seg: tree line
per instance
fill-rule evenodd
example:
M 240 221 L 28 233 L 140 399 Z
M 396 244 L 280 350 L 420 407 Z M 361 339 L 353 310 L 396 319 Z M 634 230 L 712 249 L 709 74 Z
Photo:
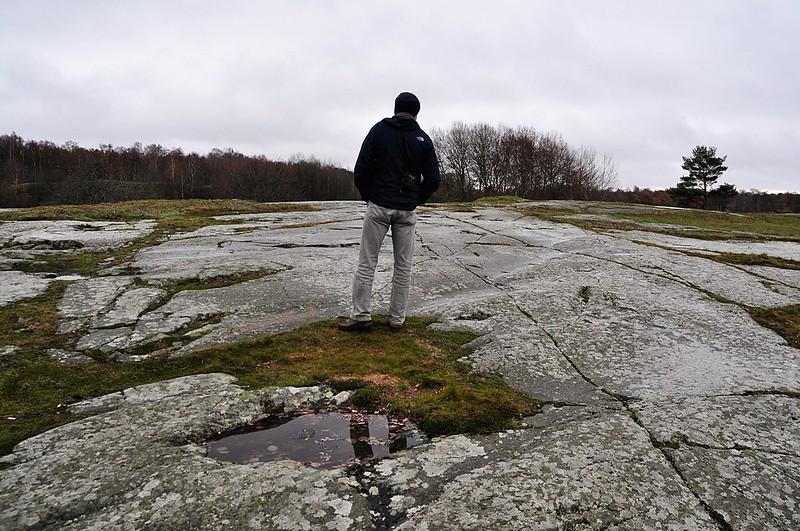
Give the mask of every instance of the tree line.
M 14 133 L 0 136 L 0 205 L 6 207 L 25 207 L 46 204 L 78 204 L 143 199 L 239 198 L 265 202 L 278 201 L 357 199 L 351 172 L 313 158 L 295 157 L 287 162 L 270 160 L 263 156 L 247 156 L 230 149 L 225 150 L 215 149 L 205 155 L 184 152 L 179 148 L 167 149 L 157 144 L 143 146 L 138 142 L 127 148 L 101 144 L 99 148 L 84 148 L 71 141 L 59 146 L 47 141 L 25 140 Z
M 800 213 L 800 194 L 789 192 L 779 193 L 767 192 L 754 189 L 747 191 L 740 191 L 734 198 L 718 201 L 716 197 L 710 195 L 708 209 L 721 210 L 740 213 L 756 212 Z M 606 195 L 606 201 L 644 204 L 660 206 L 681 206 L 671 193 L 672 189 L 662 190 L 634 187 L 633 189 L 609 191 Z
M 309 158 L 296 157 L 288 162 L 271 160 L 263 156 L 247 156 L 232 150 L 215 149 L 206 155 L 184 152 L 179 148 L 167 149 L 158 144 L 117 147 L 104 143 L 97 148 L 84 148 L 72 141 L 59 145 L 46 141 L 25 140 L 14 133 L 0 136 L 0 206 L 20 207 L 44 204 L 68 204 L 163 198 L 236 198 L 262 201 L 333 200 L 358 199 L 351 171 Z M 431 201 L 471 200 L 486 195 L 512 195 L 532 199 L 597 199 L 616 182 L 616 167 L 610 157 L 598 158 L 590 148 L 572 148 L 557 133 L 542 134 L 529 127 L 511 128 L 480 123 L 472 125 L 456 122 L 448 130 L 434 130 L 432 134 L 442 166 L 443 183 Z
M 230 149 L 215 149 L 206 155 L 184 152 L 179 148 L 167 149 L 157 144 L 116 147 L 101 144 L 99 148 L 84 148 L 71 141 L 60 146 L 48 141 L 24 140 L 14 133 L 0 136 L 0 207 L 25 207 L 46 204 L 77 204 L 142 199 L 238 198 L 260 201 L 339 200 L 358 199 L 351 171 L 309 158 L 297 156 L 288 161 L 276 161 L 262 156 L 247 156 Z M 598 158 L 591 149 L 570 147 L 558 134 L 538 132 L 528 127 L 512 128 L 457 122 L 447 130 L 432 130 L 443 172 L 443 183 L 431 201 L 462 201 L 490 195 L 512 195 L 529 199 L 572 199 L 618 201 L 680 207 L 682 197 L 673 195 L 675 190 L 615 189 L 616 166 L 609 156 Z M 708 193 L 707 208 L 739 212 L 800 212 L 800 193 L 771 193 L 751 190 L 739 192 L 735 197 L 719 197 Z
M 570 146 L 558 133 L 543 133 L 524 126 L 513 128 L 504 125 L 494 126 L 484 123 L 468 124 L 456 121 L 449 129 L 431 129 L 431 136 L 436 146 L 443 174 L 442 188 L 435 197 L 441 200 L 470 200 L 484 196 L 510 195 L 528 199 L 599 199 L 617 183 L 617 165 L 609 156 L 598 157 L 594 150 L 585 147 L 577 148 Z

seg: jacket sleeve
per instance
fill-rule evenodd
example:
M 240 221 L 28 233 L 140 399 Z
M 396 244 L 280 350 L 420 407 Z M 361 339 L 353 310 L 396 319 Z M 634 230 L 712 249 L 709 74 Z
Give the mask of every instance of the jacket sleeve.
M 422 172 L 422 179 L 420 191 L 417 204 L 420 205 L 425 204 L 430 197 L 439 187 L 441 182 L 441 178 L 438 160 L 434 149 L 432 146 L 428 153 Z
M 368 134 L 363 142 L 356 162 L 354 168 L 354 183 L 360 194 L 362 200 L 368 202 L 370 198 L 373 186 L 379 167 L 378 156 L 374 140 L 375 133 L 373 128 Z

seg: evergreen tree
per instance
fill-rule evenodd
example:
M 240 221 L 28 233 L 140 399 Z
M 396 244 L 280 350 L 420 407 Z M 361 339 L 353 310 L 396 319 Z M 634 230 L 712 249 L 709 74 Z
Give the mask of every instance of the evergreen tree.
M 697 145 L 694 149 L 691 157 L 683 157 L 682 169 L 688 171 L 688 175 L 682 176 L 677 186 L 668 190 L 679 205 L 686 206 L 691 206 L 699 197 L 702 201 L 702 208 L 708 208 L 708 196 L 718 179 L 728 168 L 723 165 L 727 157 L 718 157 L 715 147 Z
M 722 211 L 726 209 L 733 198 L 740 194 L 735 185 L 734 184 L 724 183 L 708 193 L 708 197 L 712 203 L 712 208 Z

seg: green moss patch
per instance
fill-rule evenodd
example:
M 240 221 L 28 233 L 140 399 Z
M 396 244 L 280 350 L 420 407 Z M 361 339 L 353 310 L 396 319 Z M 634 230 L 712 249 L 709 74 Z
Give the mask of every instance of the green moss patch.
M 115 265 L 119 262 L 118 257 L 123 255 L 127 257 L 130 253 L 129 247 L 114 251 L 93 251 L 51 252 L 37 255 L 35 259 L 27 261 L 22 260 L 14 262 L 14 270 L 30 273 L 49 273 L 61 275 L 71 274 L 84 275 L 96 275 L 98 271 L 104 267 Z
M 262 203 L 234 199 L 230 200 L 147 200 L 85 205 L 63 205 L 45 206 L 0 212 L 0 221 L 23 220 L 65 220 L 88 221 L 131 221 L 147 219 L 164 220 L 194 218 L 206 218 L 226 215 L 306 211 L 314 211 L 319 210 L 311 205 L 290 203 Z
M 53 288 L 53 292 L 31 301 L 9 305 L 1 311 L 6 324 L 1 332 L 0 343 L 24 346 L 19 352 L 0 358 L 0 453 L 7 453 L 21 440 L 80 417 L 67 413 L 66 404 L 139 385 L 192 374 L 222 372 L 236 376 L 243 387 L 254 389 L 272 386 L 329 384 L 336 389 L 358 389 L 361 403 L 410 416 L 430 435 L 472 432 L 488 432 L 513 427 L 522 416 L 533 413 L 537 405 L 535 401 L 505 385 L 499 376 L 474 372 L 457 360 L 468 352 L 461 346 L 475 337 L 470 334 L 429 329 L 430 319 L 409 318 L 402 333 L 391 333 L 384 323 L 378 323 L 368 332 L 346 333 L 337 330 L 335 320 L 307 325 L 294 331 L 246 342 L 214 348 L 175 358 L 159 357 L 128 363 L 99 358 L 98 362 L 79 366 L 62 365 L 42 354 L 48 348 L 64 348 L 66 339 L 54 333 L 55 319 L 52 315 L 39 318 L 27 313 L 50 306 L 59 288 Z M 23 326 L 49 326 L 35 341 L 20 341 Z
M 800 305 L 790 305 L 790 306 L 771 308 L 749 308 L 748 310 L 756 322 L 765 327 L 772 329 L 784 338 L 792 347 L 800 349 Z
M 705 237 L 705 239 L 730 239 L 753 240 L 776 239 L 792 241 L 800 241 L 800 215 L 765 213 L 753 213 L 745 215 L 721 212 L 690 209 L 665 209 L 655 211 L 650 214 L 611 214 L 616 218 L 622 218 L 643 223 L 669 224 L 697 228 L 692 236 L 682 231 L 677 231 L 675 235 L 682 235 L 688 237 Z
M 776 257 L 765 254 L 720 253 L 716 255 L 702 255 L 720 262 L 736 265 L 742 265 L 765 266 L 785 269 L 800 270 L 800 262 L 798 261 Z
M 48 348 L 59 348 L 68 337 L 63 335 L 57 337 L 57 304 L 62 298 L 69 282 L 53 281 L 43 293 L 33 298 L 15 302 L 0 308 L 0 346 L 9 345 L 20 347 L 23 352 L 43 352 Z M 0 362 L 5 360 L 1 357 Z
M 489 196 L 476 199 L 473 203 L 480 205 L 507 205 L 520 202 L 526 202 L 529 200 L 516 196 Z
M 645 221 L 659 222 L 666 217 L 671 219 L 670 223 L 692 226 L 708 229 L 747 232 L 759 235 L 785 236 L 795 240 L 800 238 L 800 215 L 788 214 L 764 213 L 736 214 L 686 209 L 671 209 L 656 215 L 631 215 L 630 219 Z

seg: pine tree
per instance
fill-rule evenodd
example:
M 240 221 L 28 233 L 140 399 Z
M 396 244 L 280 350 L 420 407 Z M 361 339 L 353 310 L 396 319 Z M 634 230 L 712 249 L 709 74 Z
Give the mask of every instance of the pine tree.
M 683 157 L 683 163 L 682 168 L 689 173 L 681 177 L 677 186 L 668 190 L 674 201 L 680 206 L 691 207 L 701 203 L 702 208 L 707 208 L 709 195 L 712 191 L 715 183 L 728 167 L 723 165 L 727 157 L 717 157 L 715 147 L 697 145 L 694 149 L 691 157 Z M 726 196 L 735 190 L 735 186 L 732 190 L 724 189 Z M 726 187 L 731 186 L 726 183 Z
M 723 165 L 727 157 L 717 157 L 715 147 L 697 145 L 694 149 L 691 157 L 683 157 L 682 169 L 686 170 L 690 174 L 682 176 L 676 189 L 686 191 L 695 190 L 702 199 L 703 208 L 707 207 L 709 193 L 718 179 L 728 168 Z M 690 192 L 690 196 L 695 195 Z

